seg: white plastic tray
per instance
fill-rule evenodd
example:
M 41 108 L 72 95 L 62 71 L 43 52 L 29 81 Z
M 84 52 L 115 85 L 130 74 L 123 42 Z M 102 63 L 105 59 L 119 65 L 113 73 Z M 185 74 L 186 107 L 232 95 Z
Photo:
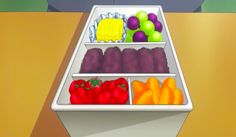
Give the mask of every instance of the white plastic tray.
M 176 136 L 179 130 L 188 114 L 192 109 L 192 104 L 175 51 L 164 16 L 161 6 L 131 6 L 127 5 L 117 6 L 102 5 L 100 6 L 94 6 L 91 12 L 80 38 L 77 44 L 68 66 L 56 94 L 51 107 L 56 112 L 70 134 L 72 136 L 124 136 L 128 134 L 132 136 L 146 136 L 145 132 L 150 136 L 154 136 L 158 135 L 163 136 Z M 70 96 L 68 88 L 73 79 L 89 79 L 93 77 L 98 77 L 103 80 L 110 79 L 114 79 L 120 77 L 126 78 L 130 84 L 134 80 L 139 80 L 144 81 L 149 77 L 157 77 L 161 82 L 168 77 L 174 77 L 177 83 L 177 87 L 183 91 L 184 95 L 184 105 L 132 105 L 132 90 L 130 86 L 129 92 L 130 98 L 128 103 L 124 105 L 71 105 L 69 100 Z M 146 73 L 138 74 L 134 73 L 130 74 L 104 74 L 100 73 L 92 74 L 79 73 L 81 62 L 87 50 L 94 47 L 100 47 L 103 51 L 107 48 L 117 46 L 122 50 L 127 47 L 132 48 L 139 49 L 144 46 L 147 48 L 162 47 L 166 54 L 170 73 L 166 74 L 144 74 Z M 149 13 L 152 12 L 157 14 L 158 19 L 163 25 L 163 29 L 162 33 L 163 37 L 163 42 L 153 43 L 90 43 L 89 36 L 89 26 L 93 25 L 95 19 L 101 14 L 105 14 L 109 12 L 118 12 L 127 16 L 132 15 L 141 10 L 143 10 Z M 143 117 L 139 114 L 148 115 L 157 115 L 152 118 L 153 122 L 149 121 L 151 125 L 158 127 L 150 133 L 149 126 L 142 130 L 142 134 L 136 131 L 141 130 L 140 127 L 144 126 L 145 120 L 141 122 L 138 120 L 135 121 L 135 115 L 141 118 Z M 93 124 L 94 116 L 98 118 L 102 125 Z M 119 119 L 116 118 L 117 114 L 119 114 Z M 116 131 L 120 135 L 115 135 Z M 126 125 L 129 120 L 131 123 Z M 122 130 L 127 128 L 128 131 Z M 87 123 L 85 126 L 83 122 Z

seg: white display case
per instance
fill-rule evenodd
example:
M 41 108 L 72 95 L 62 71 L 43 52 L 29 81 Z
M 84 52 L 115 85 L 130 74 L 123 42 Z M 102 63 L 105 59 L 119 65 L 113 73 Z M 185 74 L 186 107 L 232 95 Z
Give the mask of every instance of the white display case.
M 74 137 L 88 136 L 89 137 L 115 137 L 134 136 L 138 137 L 151 136 L 171 137 L 176 136 L 192 108 L 192 104 L 186 84 L 180 67 L 167 25 L 161 6 L 134 6 L 124 5 L 120 6 L 104 5 L 99 6 L 94 6 L 91 12 L 80 38 L 76 46 L 70 61 L 59 86 L 51 107 L 55 111 L 70 135 Z M 84 56 L 87 50 L 94 47 L 100 48 L 104 51 L 107 47 L 113 47 L 118 46 L 121 50 L 125 48 L 132 48 L 139 49 L 142 47 L 150 48 L 159 47 L 164 48 L 166 55 L 170 73 L 118 73 L 114 74 L 104 73 L 79 73 L 80 67 Z M 163 29 L 162 34 L 163 38 L 163 42 L 139 43 L 90 43 L 89 36 L 89 27 L 94 24 L 94 22 L 100 14 L 114 13 L 117 12 L 121 14 L 124 14 L 128 17 L 141 10 L 148 12 L 156 13 L 159 21 L 163 24 Z M 94 77 L 105 80 L 115 79 L 119 77 L 125 78 L 129 83 L 129 101 L 123 105 L 70 105 L 70 94 L 68 89 L 71 82 L 76 79 L 82 79 L 87 80 Z M 166 77 L 174 77 L 176 80 L 177 87 L 183 91 L 184 97 L 184 105 L 136 105 L 132 104 L 133 91 L 130 85 L 133 80 L 145 81 L 149 77 L 157 77 L 161 84 Z

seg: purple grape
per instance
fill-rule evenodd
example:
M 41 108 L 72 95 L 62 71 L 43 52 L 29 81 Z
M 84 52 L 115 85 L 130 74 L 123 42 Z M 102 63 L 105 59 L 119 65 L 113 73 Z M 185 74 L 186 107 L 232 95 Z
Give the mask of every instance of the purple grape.
M 129 48 L 125 49 L 124 49 L 122 53 L 123 65 L 123 72 L 126 73 L 136 73 L 140 71 L 139 63 L 138 54 L 137 50 Z
M 152 21 L 154 23 L 156 20 L 157 22 L 157 18 L 156 14 L 152 13 L 149 13 L 148 16 L 148 20 Z
M 169 73 L 169 68 L 167 64 L 167 60 L 166 55 L 163 48 L 156 48 L 152 49 L 151 53 L 153 58 L 155 71 L 157 73 Z
M 129 18 L 127 22 L 127 25 L 129 29 L 134 30 L 138 29 L 139 27 L 140 22 L 139 21 L 137 17 L 133 16 L 129 17 Z
M 151 50 L 146 48 L 142 48 L 138 50 L 139 56 L 139 61 L 140 65 L 139 63 L 140 68 L 140 72 L 143 73 L 151 73 L 155 72 L 154 69 L 154 65 L 153 58 L 151 52 Z
M 155 29 L 156 31 L 161 32 L 162 32 L 163 27 L 160 21 L 155 21 L 154 23 Z
M 99 72 L 99 71 L 101 67 L 101 63 L 103 58 L 103 54 L 102 50 L 97 48 L 92 48 L 94 49 L 89 49 L 86 53 L 83 59 L 81 66 L 80 72 L 85 73 L 95 73 Z
M 134 33 L 133 38 L 133 42 L 147 42 L 147 37 L 143 31 L 138 31 Z
M 122 71 L 122 57 L 120 49 L 117 47 L 114 47 L 106 49 L 106 52 L 105 50 L 103 61 L 102 68 L 101 72 L 106 73 L 121 73 Z

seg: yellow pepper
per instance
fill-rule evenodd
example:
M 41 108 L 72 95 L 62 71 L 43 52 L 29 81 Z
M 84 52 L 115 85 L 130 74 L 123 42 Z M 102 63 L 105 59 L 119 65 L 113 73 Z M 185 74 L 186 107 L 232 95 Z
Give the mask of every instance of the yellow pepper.
M 165 79 L 162 85 L 163 86 L 168 86 L 170 88 L 174 91 L 176 90 L 176 83 L 175 79 L 168 77 L 170 78 Z
M 146 88 L 146 86 L 143 82 L 136 80 L 135 79 L 132 83 L 133 92 L 134 94 L 134 98 L 132 102 L 134 103 L 132 104 L 136 104 L 138 99 L 140 98 L 140 95 L 141 97 L 144 92 Z
M 160 97 L 159 104 L 173 104 L 174 94 L 173 90 L 170 88 L 166 86 L 162 87 L 162 92 Z
M 184 98 L 182 91 L 180 89 L 176 89 L 174 92 L 174 97 L 173 104 L 183 104 Z
M 152 95 L 152 91 L 150 90 L 145 91 L 142 95 L 141 95 L 137 101 L 136 105 L 137 104 L 153 104 Z

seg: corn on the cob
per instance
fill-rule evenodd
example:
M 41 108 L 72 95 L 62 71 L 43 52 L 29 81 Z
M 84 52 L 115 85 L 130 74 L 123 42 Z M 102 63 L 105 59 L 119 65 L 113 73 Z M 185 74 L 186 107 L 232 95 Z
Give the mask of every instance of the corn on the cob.
M 124 23 L 122 19 L 106 18 L 108 19 L 104 19 L 99 22 L 98 27 L 96 33 L 96 37 L 98 42 L 102 41 L 109 42 L 107 41 L 112 41 L 121 40 L 122 38 L 123 31 L 123 27 Z

